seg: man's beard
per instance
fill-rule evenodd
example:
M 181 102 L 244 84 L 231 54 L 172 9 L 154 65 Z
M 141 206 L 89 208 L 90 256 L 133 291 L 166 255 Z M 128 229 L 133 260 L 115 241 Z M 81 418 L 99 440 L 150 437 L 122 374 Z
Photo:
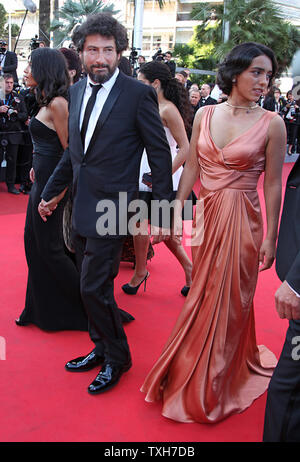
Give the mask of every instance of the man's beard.
M 103 73 L 104 72 L 93 72 L 93 69 L 99 67 L 97 66 L 91 66 L 88 68 L 84 63 L 84 70 L 86 71 L 90 78 L 93 82 L 98 84 L 102 84 L 110 79 L 114 73 L 117 67 L 117 63 L 116 62 L 115 66 L 111 67 L 108 65 L 104 65 L 101 67 L 107 69 L 107 72 Z

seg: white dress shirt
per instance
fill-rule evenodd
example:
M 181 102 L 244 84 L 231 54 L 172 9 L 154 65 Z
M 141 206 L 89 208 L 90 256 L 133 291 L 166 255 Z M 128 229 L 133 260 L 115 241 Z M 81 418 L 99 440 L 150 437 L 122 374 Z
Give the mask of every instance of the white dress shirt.
M 115 71 L 109 80 L 102 84 L 102 88 L 98 91 L 95 104 L 90 117 L 86 134 L 85 143 L 85 153 L 87 149 L 95 129 L 98 120 L 101 113 L 102 109 L 119 73 L 119 69 L 117 67 Z M 80 122 L 80 130 L 82 125 L 84 116 L 85 109 L 88 101 L 92 93 L 92 89 L 90 84 L 95 85 L 95 82 L 92 81 L 88 75 L 87 78 L 87 83 L 82 105 L 81 107 Z
M 300 294 L 290 286 L 291 285 L 287 283 L 288 286 L 295 295 L 299 298 L 300 298 Z
M 0 71 L 0 75 L 3 75 L 4 74 L 3 69 L 6 57 L 6 51 L 5 53 L 0 55 L 0 66 L 2 69 Z

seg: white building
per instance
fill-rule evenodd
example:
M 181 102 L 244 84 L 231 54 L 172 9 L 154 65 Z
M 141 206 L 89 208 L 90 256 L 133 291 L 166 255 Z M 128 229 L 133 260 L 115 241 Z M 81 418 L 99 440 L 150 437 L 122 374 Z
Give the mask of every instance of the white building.
M 187 43 L 192 37 L 194 28 L 199 22 L 189 19 L 190 12 L 195 4 L 204 2 L 204 0 L 166 0 L 163 8 L 160 9 L 156 0 L 144 0 L 144 6 L 142 32 L 142 49 L 137 52 L 144 55 L 147 59 L 151 57 L 159 47 L 165 52 L 174 48 L 175 43 Z M 40 34 L 38 28 L 38 16 L 39 0 L 33 0 L 37 7 L 37 13 L 27 13 L 22 0 L 0 0 L 8 13 L 8 22 L 15 23 L 22 29 L 18 43 L 17 52 L 23 52 L 24 57 L 28 55 L 30 40 L 37 35 L 39 38 Z M 116 10 L 121 10 L 117 17 L 127 28 L 129 37 L 131 43 L 134 27 L 134 4 L 133 0 L 103 0 L 109 4 L 113 3 Z M 282 12 L 285 18 L 295 25 L 300 27 L 300 0 L 274 0 L 278 7 Z M 212 3 L 222 4 L 224 0 L 211 0 Z M 10 49 L 14 49 L 14 42 L 12 40 Z M 59 4 L 63 4 L 63 0 L 59 0 Z M 53 8 L 54 0 L 51 0 Z
M 195 4 L 204 2 L 204 0 L 166 0 L 164 7 L 160 9 L 156 0 L 144 0 L 143 29 L 143 43 L 141 53 L 149 57 L 153 54 L 159 45 L 163 51 L 171 50 L 176 43 L 187 43 L 190 39 L 193 33 L 193 28 L 199 23 L 188 18 Z M 133 0 L 106 0 L 107 3 L 114 3 L 115 9 L 120 10 L 118 18 L 127 27 L 130 39 L 132 37 L 134 17 L 134 4 Z M 28 46 L 31 38 L 39 34 L 38 25 L 38 16 L 39 0 L 36 0 L 37 11 L 35 14 L 28 12 L 24 21 L 18 47 Z M 284 17 L 295 25 L 300 27 L 300 0 L 274 0 L 278 7 L 282 12 Z M 9 14 L 10 22 L 15 23 L 21 27 L 26 10 L 22 0 L 0 0 Z M 211 3 L 215 3 L 222 4 L 224 0 L 211 0 Z M 63 0 L 59 0 L 59 4 L 63 4 Z M 51 0 L 52 4 L 55 0 Z

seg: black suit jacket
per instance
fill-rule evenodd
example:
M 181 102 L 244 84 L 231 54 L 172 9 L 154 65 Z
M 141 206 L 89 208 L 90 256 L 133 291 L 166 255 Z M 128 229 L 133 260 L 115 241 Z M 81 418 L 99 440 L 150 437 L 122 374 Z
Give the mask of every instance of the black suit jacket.
M 164 61 L 167 66 L 169 67 L 172 77 L 175 77 L 176 69 L 176 65 L 175 61 L 166 61 L 168 60 Z
M 207 96 L 209 97 L 205 100 L 205 102 L 202 101 L 202 97 L 199 102 L 199 107 L 201 107 L 209 105 L 213 105 L 217 104 L 217 101 L 213 98 L 211 96 Z
M 14 81 L 16 83 L 18 83 L 17 70 L 18 63 L 17 56 L 15 52 L 7 51 L 5 55 L 5 57 L 4 64 L 2 69 L 3 73 L 8 73 L 13 75 Z
M 276 270 L 279 278 L 282 281 L 286 280 L 294 290 L 300 294 L 300 156 L 291 171 L 287 181 L 286 189 L 280 227 L 278 241 L 276 261 Z
M 94 133 L 85 155 L 83 151 L 79 128 L 80 111 L 86 86 L 86 78 L 80 81 L 70 88 L 69 119 L 69 145 L 62 158 L 42 193 L 42 198 L 48 200 L 60 193 L 73 179 L 73 227 L 81 235 L 87 237 L 99 237 L 96 226 L 97 220 L 105 217 L 106 210 L 101 210 L 107 200 L 116 208 L 116 235 L 127 233 L 124 229 L 124 219 L 127 223 L 127 207 L 129 202 L 137 198 L 140 162 L 144 147 L 146 148 L 153 181 L 153 199 L 161 200 L 165 199 L 172 200 L 172 161 L 169 147 L 159 114 L 156 94 L 153 88 L 127 76 L 120 72 L 103 108 Z M 120 201 L 119 191 L 125 193 Z
M 264 100 L 263 104 L 263 108 L 267 110 L 275 112 L 275 106 L 276 102 L 275 97 L 266 97 Z M 279 113 L 281 114 L 282 111 L 284 107 L 284 101 L 281 99 L 279 99 L 279 108 L 280 106 Z

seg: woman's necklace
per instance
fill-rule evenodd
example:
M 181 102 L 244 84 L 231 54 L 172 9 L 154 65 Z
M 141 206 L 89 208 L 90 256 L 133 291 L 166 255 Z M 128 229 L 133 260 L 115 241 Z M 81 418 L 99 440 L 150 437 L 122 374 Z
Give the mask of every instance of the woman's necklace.
M 235 109 L 246 109 L 246 113 L 250 113 L 251 111 L 252 110 L 257 108 L 260 107 L 257 103 L 253 106 L 237 106 L 233 105 L 227 101 L 225 101 L 225 104 Z

